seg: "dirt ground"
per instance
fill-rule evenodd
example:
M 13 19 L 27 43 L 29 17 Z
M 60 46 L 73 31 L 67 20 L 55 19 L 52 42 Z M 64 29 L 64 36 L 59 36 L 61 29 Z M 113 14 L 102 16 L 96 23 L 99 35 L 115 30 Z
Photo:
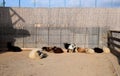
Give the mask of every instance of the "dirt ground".
M 48 56 L 47 58 L 34 60 L 28 58 L 28 55 L 30 51 L 23 51 L 21 52 L 5 52 L 0 54 L 0 76 L 120 76 L 120 65 L 118 63 L 117 59 L 114 55 L 110 54 L 103 54 L 105 53 L 99 54 L 94 54 L 76 53 L 68 53 L 58 54 L 48 53 L 47 52 Z

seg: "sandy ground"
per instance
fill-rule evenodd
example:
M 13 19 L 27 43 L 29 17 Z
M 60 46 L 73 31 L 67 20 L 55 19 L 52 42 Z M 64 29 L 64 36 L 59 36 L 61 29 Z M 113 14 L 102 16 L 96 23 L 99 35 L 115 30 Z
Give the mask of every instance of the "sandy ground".
M 24 51 L 22 52 L 17 52 L 19 53 L 13 52 L 9 52 L 1 53 L 0 56 L 0 76 L 120 76 L 119 71 L 120 73 L 120 66 L 117 61 L 117 58 L 111 54 L 94 54 L 76 53 L 70 53 L 56 54 L 48 53 L 49 56 L 47 58 L 34 60 L 28 58 L 29 51 Z

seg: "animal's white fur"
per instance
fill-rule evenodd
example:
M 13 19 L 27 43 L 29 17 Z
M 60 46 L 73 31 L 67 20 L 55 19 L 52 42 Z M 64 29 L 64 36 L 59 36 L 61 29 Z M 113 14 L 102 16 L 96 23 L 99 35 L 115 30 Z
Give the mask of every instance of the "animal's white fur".
M 86 53 L 89 53 L 92 54 L 96 52 L 92 49 L 89 48 L 85 49 Z
M 39 49 L 36 48 L 32 50 L 29 54 L 29 58 L 33 59 L 40 58 L 40 57 L 37 52 Z
M 70 44 L 68 48 L 69 50 L 73 50 L 76 46 L 75 44 Z
M 107 47 L 103 47 L 104 54 L 105 53 L 110 53 L 110 49 Z

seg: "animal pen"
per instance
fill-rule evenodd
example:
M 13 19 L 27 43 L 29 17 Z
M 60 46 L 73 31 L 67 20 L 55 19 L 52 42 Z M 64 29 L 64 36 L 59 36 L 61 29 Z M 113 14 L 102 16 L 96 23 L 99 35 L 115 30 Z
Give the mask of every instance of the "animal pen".
M 77 75 L 84 76 L 120 76 L 120 10 L 119 6 L 120 2 L 119 0 L 0 0 L 0 76 L 10 76 L 8 75 L 15 76 L 79 76 Z M 70 68 L 64 68 L 68 66 Z M 66 47 L 65 45 L 66 42 Z
M 40 48 L 44 46 L 56 46 L 61 47 L 65 46 L 62 44 L 66 42 L 70 43 L 74 43 L 78 46 L 83 47 L 90 47 L 88 48 L 96 47 L 100 47 L 107 46 L 108 36 L 107 34 L 109 30 L 119 30 L 120 28 L 120 9 L 118 8 L 115 9 L 111 8 L 17 8 L 1 7 L 0 10 L 0 47 L 5 49 L 7 42 L 13 42 L 13 44 L 22 48 Z M 118 35 L 120 39 L 120 35 L 118 33 Z

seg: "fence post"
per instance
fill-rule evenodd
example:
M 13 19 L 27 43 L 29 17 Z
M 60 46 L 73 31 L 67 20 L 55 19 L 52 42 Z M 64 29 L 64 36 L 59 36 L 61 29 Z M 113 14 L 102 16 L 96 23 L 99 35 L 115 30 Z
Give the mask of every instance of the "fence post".
M 19 7 L 21 7 L 21 0 L 19 0 Z
M 111 42 L 110 36 L 111 38 L 112 36 L 112 32 L 110 31 L 108 31 L 108 36 L 107 40 L 108 38 L 107 43 L 108 47 L 111 48 L 110 42 Z
M 3 0 L 3 7 L 5 7 L 5 2 L 6 4 L 5 0 Z

